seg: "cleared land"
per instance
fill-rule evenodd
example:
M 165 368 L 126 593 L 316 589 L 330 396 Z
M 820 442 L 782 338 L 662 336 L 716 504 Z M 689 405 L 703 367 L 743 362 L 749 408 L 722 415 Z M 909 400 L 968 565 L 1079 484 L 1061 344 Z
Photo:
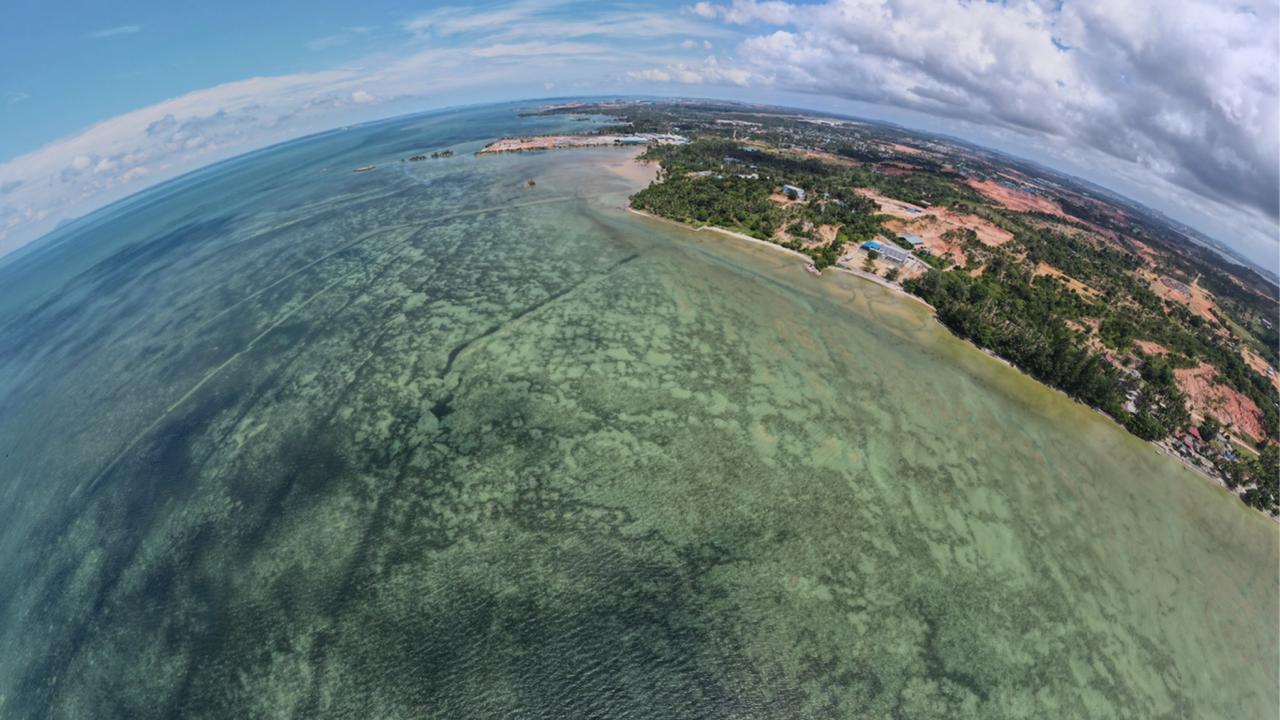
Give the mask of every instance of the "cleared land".
M 1212 366 L 1203 363 L 1194 368 L 1181 368 L 1174 371 L 1180 386 L 1185 394 L 1193 420 L 1200 423 L 1206 415 L 1212 415 L 1234 432 L 1247 438 L 1255 444 L 1267 436 L 1260 420 L 1261 412 L 1257 405 L 1248 397 L 1219 381 L 1217 370 Z

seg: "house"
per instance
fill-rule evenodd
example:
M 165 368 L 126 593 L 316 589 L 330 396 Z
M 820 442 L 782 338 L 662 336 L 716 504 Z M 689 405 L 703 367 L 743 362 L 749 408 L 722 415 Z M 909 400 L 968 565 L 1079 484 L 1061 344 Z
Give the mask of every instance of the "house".
M 910 253 L 903 249 L 895 245 L 887 244 L 872 240 L 863 243 L 860 247 L 864 250 L 877 252 L 883 257 L 891 261 L 898 263 L 907 263 L 910 259 Z
M 794 196 L 798 200 L 805 201 L 805 191 L 801 188 L 787 184 L 782 185 L 782 193 L 790 197 Z
M 906 263 L 910 258 L 909 252 L 895 245 L 883 245 L 880 251 L 882 255 L 887 259 L 897 263 Z
M 902 234 L 897 236 L 912 246 L 913 249 L 921 246 L 924 244 L 924 240 L 920 236 L 912 234 Z

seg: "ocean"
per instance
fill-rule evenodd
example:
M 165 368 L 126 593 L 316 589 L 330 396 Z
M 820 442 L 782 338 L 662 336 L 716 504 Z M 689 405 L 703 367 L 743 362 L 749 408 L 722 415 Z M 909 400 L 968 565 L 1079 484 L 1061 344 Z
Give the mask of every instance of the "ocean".
M 585 129 L 597 123 L 518 116 L 518 106 L 503 105 L 414 116 L 330 132 L 215 165 L 74 222 L 0 265 L 0 717 L 1004 718 L 1275 717 L 1280 701 L 1280 538 L 1275 524 L 1104 418 L 951 336 L 916 301 L 839 272 L 811 278 L 797 260 L 768 248 L 627 213 L 626 198 L 645 183 L 626 148 L 474 157 L 495 136 Z M 403 158 L 446 148 L 454 157 L 402 163 Z

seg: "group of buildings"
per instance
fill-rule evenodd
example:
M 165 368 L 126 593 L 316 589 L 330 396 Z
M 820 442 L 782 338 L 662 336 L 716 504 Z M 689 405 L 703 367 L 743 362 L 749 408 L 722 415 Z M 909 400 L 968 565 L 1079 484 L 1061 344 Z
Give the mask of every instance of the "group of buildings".
M 1199 427 L 1192 425 L 1183 431 L 1174 434 L 1167 440 L 1169 449 L 1209 473 L 1216 474 L 1220 473 L 1214 458 L 1219 458 L 1233 463 L 1238 461 L 1239 457 L 1234 450 L 1228 437 L 1220 431 L 1215 438 L 1204 437 Z
M 620 137 L 615 140 L 615 144 L 622 145 L 628 145 L 671 144 L 680 145 L 689 143 L 689 139 L 681 135 L 661 133 L 634 133 L 636 134 L 625 135 Z
M 912 255 L 912 251 L 893 243 L 883 243 L 877 240 L 863 242 L 859 249 L 865 252 L 874 252 L 892 262 L 903 265 L 918 262 Z M 791 199 L 801 201 L 806 200 L 806 191 L 802 188 L 789 184 L 782 184 L 782 193 Z M 897 237 L 901 242 L 909 246 L 912 250 L 919 249 L 924 249 L 924 240 L 920 236 L 912 234 L 902 234 Z M 731 160 L 736 164 L 742 161 L 726 157 L 724 160 L 728 165 Z M 843 259 L 850 262 L 853 258 L 853 254 L 848 254 Z
M 884 243 L 877 240 L 871 240 L 863 243 L 859 248 L 867 253 L 873 251 L 892 262 L 905 265 L 916 261 L 910 251 L 893 243 Z M 918 236 L 904 234 L 898 236 L 902 242 L 910 246 L 913 250 L 924 246 L 924 240 Z

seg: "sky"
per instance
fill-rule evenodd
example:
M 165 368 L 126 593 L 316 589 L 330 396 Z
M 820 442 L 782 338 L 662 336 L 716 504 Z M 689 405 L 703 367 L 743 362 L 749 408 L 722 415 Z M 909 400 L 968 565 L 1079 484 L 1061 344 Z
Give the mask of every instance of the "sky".
M 459 3 L 386 0 L 223 0 L 217 4 L 143 0 L 6 0 L 0 12 L 0 256 L 74 218 L 169 178 L 263 146 L 346 124 L 435 108 L 492 101 L 582 95 L 667 95 L 769 102 L 877 119 L 953 136 L 1036 161 L 1101 184 L 1211 235 L 1263 267 L 1280 268 L 1280 1 L 968 0 L 741 0 L 650 2 L 539 0 Z

